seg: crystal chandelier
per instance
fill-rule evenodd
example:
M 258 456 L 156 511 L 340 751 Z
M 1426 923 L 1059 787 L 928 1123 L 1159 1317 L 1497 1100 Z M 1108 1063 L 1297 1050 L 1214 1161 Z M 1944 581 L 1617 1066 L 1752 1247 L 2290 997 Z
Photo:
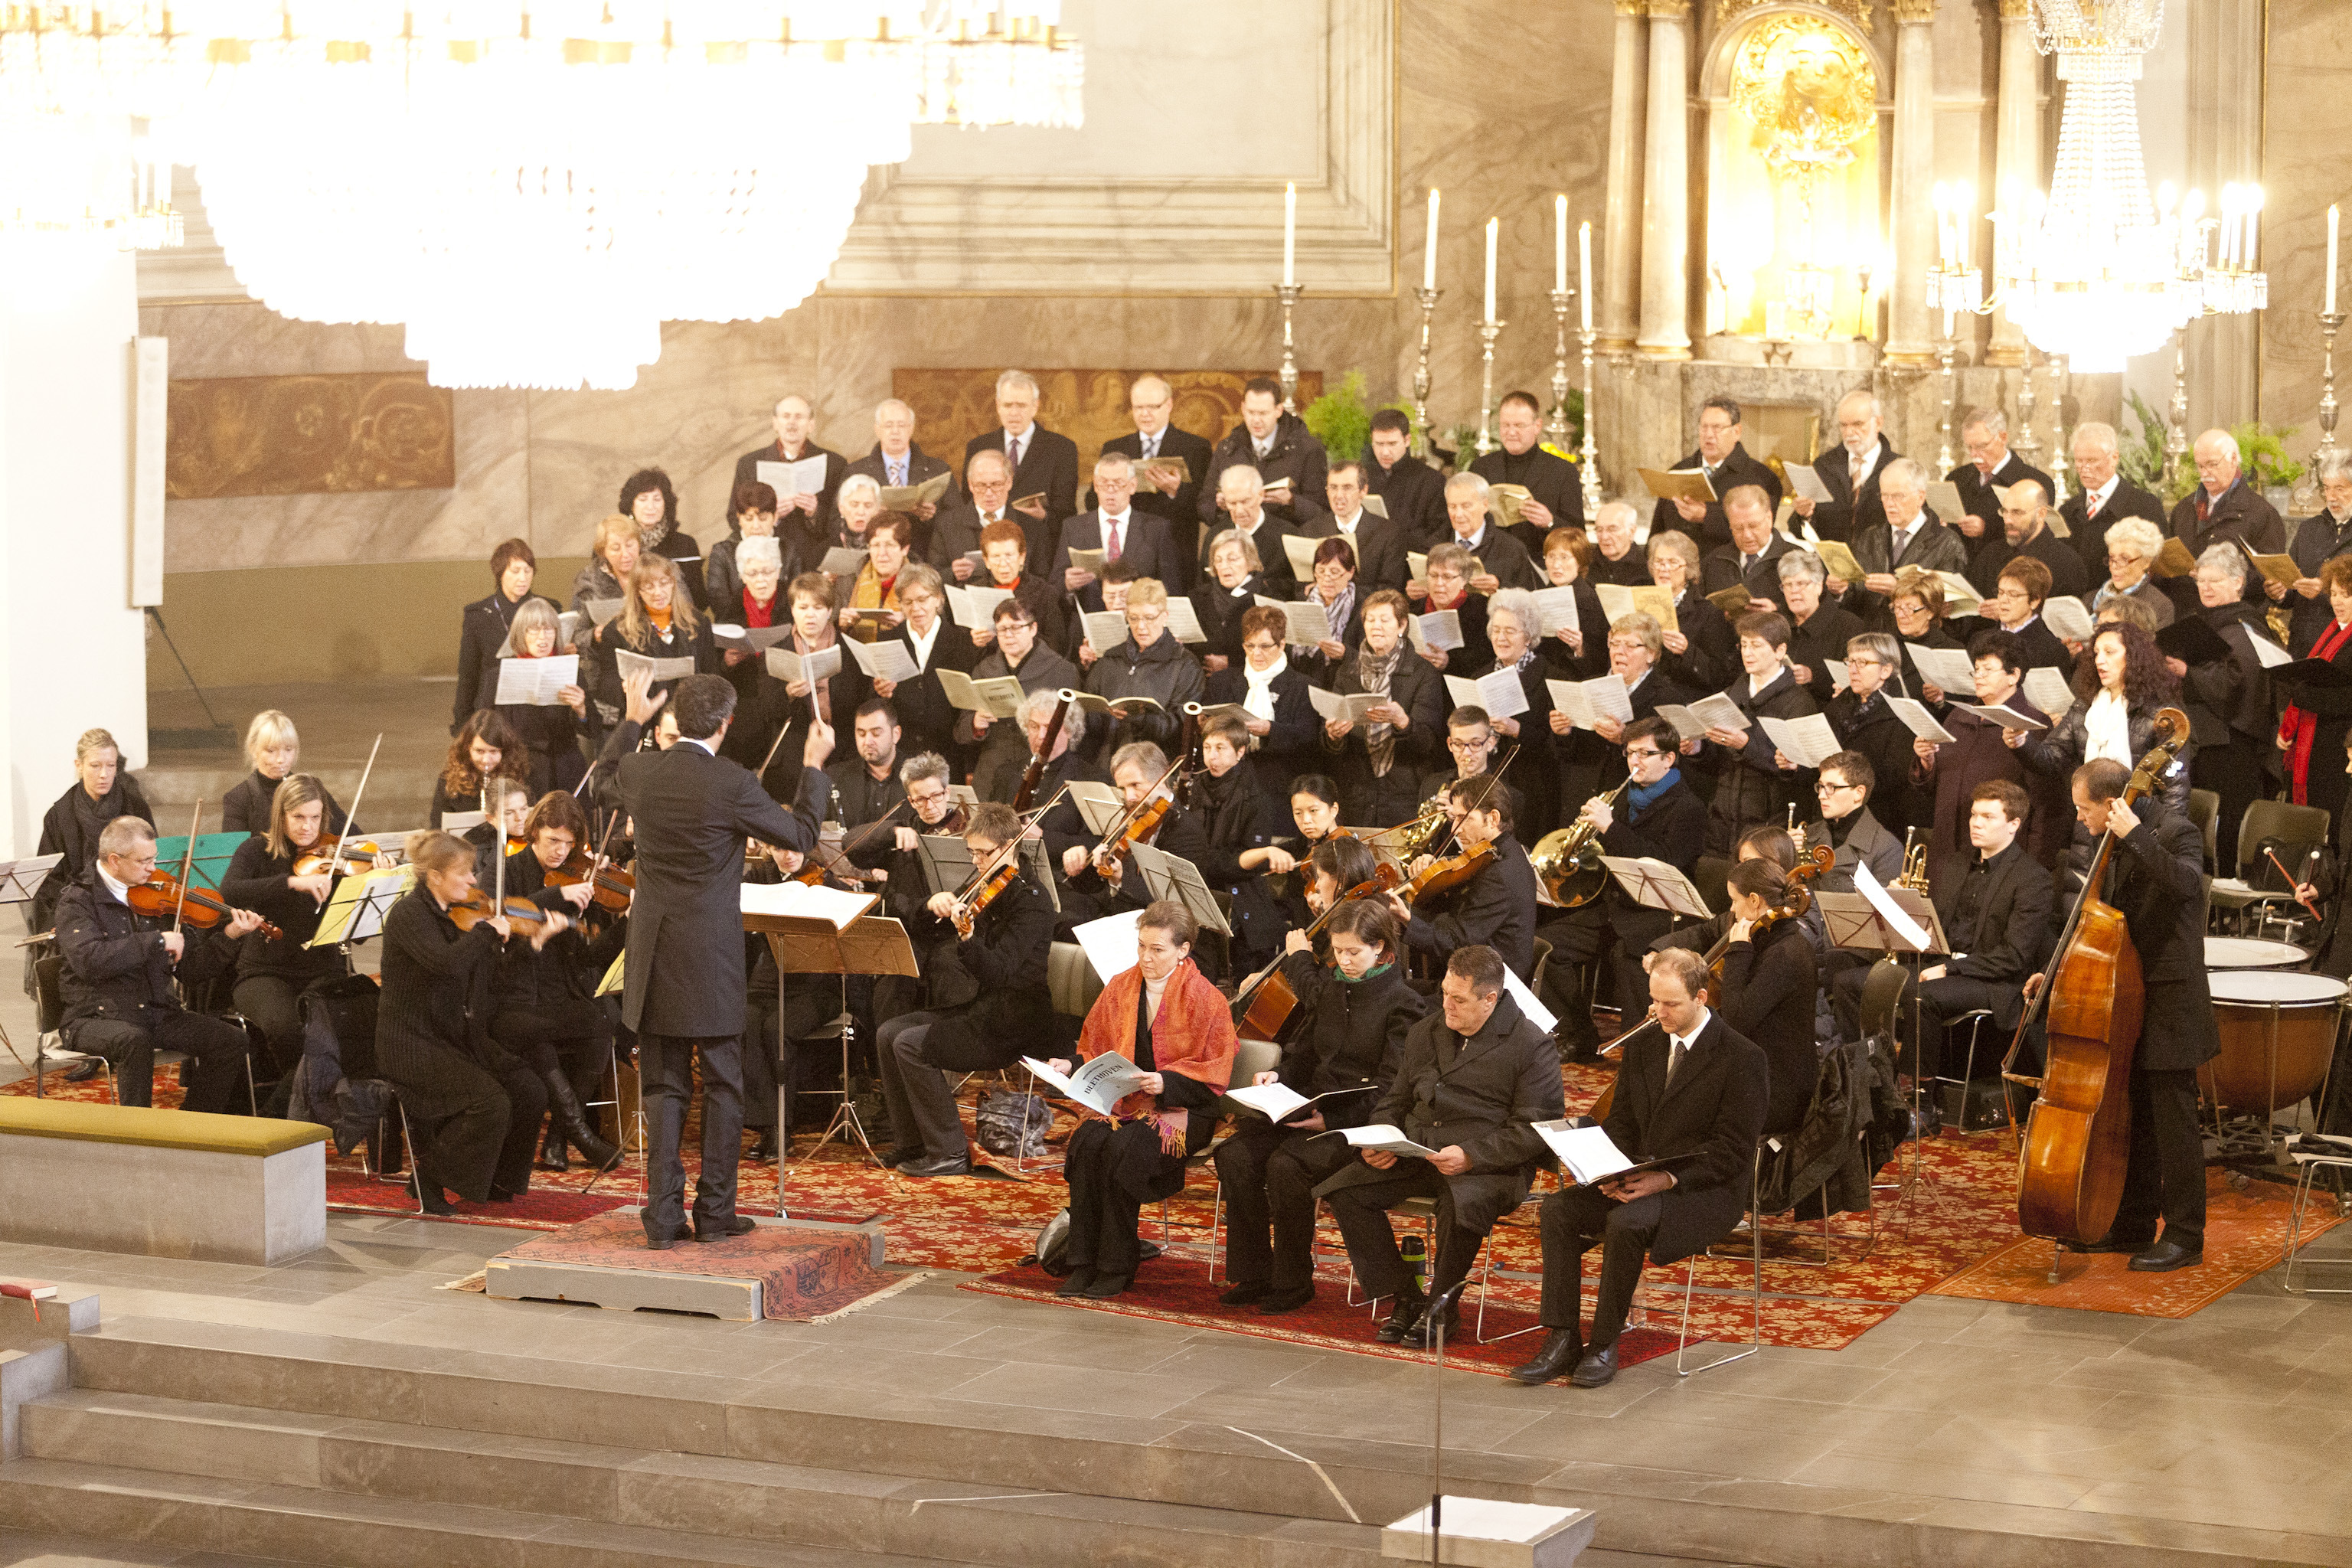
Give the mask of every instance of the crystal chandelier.
M 2163 0 L 2032 0 L 2037 48 L 2055 57 L 2066 94 L 2052 186 L 2047 195 L 2005 189 L 1996 220 L 1996 300 L 2032 343 L 2084 371 L 2120 371 L 2126 359 L 2160 348 L 2168 337 L 2200 313 L 2244 313 L 2264 306 L 2268 286 L 2254 259 L 2260 188 L 2232 185 L 2225 191 L 2220 217 L 2208 217 L 2200 193 L 2177 201 L 2168 184 L 2151 203 L 2138 134 L 2135 83 L 2161 27 Z
M 1081 57 L 1044 3 L 1015 15 L 977 0 L 896 5 L 842 0 L 778 8 L 730 0 L 665 5 L 543 0 L 527 11 L 481 1 L 418 9 L 369 0 L 305 5 L 258 0 L 183 0 L 173 6 L 12 6 L 0 13 L 0 135 L 27 125 L 46 135 L 37 154 L 0 157 L 0 215 L 24 229 L 114 228 L 132 243 L 177 221 L 122 172 L 125 153 L 79 132 L 142 122 L 199 176 L 214 232 L 247 292 L 286 316 L 320 321 L 405 322 L 408 352 L 442 385 L 624 388 L 658 354 L 661 321 L 760 320 L 781 315 L 811 293 L 835 258 L 872 166 L 905 159 L 915 123 L 1076 125 L 1080 120 Z M 66 173 L 93 165 L 127 210 L 84 199 Z

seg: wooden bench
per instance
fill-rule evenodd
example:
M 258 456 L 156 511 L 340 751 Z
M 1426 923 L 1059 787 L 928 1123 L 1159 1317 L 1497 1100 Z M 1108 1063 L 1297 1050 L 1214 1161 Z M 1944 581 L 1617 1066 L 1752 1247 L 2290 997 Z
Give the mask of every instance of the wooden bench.
M 265 1265 L 303 1255 L 323 1245 L 325 1128 L 310 1123 L 0 1095 L 0 1240 L 68 1247 Z

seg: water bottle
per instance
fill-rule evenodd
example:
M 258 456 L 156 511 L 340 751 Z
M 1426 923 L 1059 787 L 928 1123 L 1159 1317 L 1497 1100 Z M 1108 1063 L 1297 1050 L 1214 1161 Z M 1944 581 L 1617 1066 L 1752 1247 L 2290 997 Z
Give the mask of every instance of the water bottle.
M 1402 1238 L 1400 1250 L 1403 1261 L 1412 1275 L 1416 1290 L 1423 1296 L 1427 1294 L 1429 1279 L 1425 1239 L 1418 1234 L 1411 1234 Z

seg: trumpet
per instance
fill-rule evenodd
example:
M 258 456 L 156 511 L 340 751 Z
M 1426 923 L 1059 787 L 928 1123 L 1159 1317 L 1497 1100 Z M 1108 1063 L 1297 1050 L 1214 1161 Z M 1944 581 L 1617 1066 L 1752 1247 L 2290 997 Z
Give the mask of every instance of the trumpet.
M 1561 907 L 1580 908 L 1599 895 L 1607 884 L 1607 869 L 1601 865 L 1596 832 L 1590 819 L 1580 816 L 1572 826 L 1548 833 L 1529 853 L 1530 863 L 1549 897 Z M 1633 781 L 1630 775 L 1616 787 L 1597 798 L 1613 810 L 1619 799 Z
M 1906 828 L 1905 849 L 1902 868 L 1895 883 L 1896 887 L 1925 893 L 1930 888 L 1927 868 L 1927 846 L 1914 844 L 1916 828 Z
M 1432 850 L 1439 837 L 1448 827 L 1450 821 L 1443 803 L 1428 806 L 1411 821 L 1366 836 L 1368 841 L 1382 841 L 1389 845 L 1400 860 L 1409 861 Z

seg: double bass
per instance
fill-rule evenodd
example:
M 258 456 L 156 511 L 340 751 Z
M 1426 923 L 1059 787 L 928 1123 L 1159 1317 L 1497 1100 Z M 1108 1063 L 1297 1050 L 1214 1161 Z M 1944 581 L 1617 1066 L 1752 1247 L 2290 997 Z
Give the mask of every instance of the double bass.
M 2130 1126 L 2128 1079 L 2143 1019 L 2145 983 L 2123 914 L 2101 896 L 2116 837 L 2111 829 L 2095 848 L 2080 895 L 2035 993 L 2029 999 L 2001 1069 L 2004 1080 L 2038 1090 L 2021 1136 L 2017 1199 L 2020 1229 L 2027 1236 L 2091 1243 L 2106 1237 L 2119 1205 L 2128 1155 Z M 2186 712 L 2168 707 L 2155 716 L 2156 742 L 2136 764 L 2120 799 L 2128 805 L 2153 792 L 2191 732 Z M 2012 1071 L 2036 1016 L 2047 1008 L 2047 1066 L 2040 1079 Z

